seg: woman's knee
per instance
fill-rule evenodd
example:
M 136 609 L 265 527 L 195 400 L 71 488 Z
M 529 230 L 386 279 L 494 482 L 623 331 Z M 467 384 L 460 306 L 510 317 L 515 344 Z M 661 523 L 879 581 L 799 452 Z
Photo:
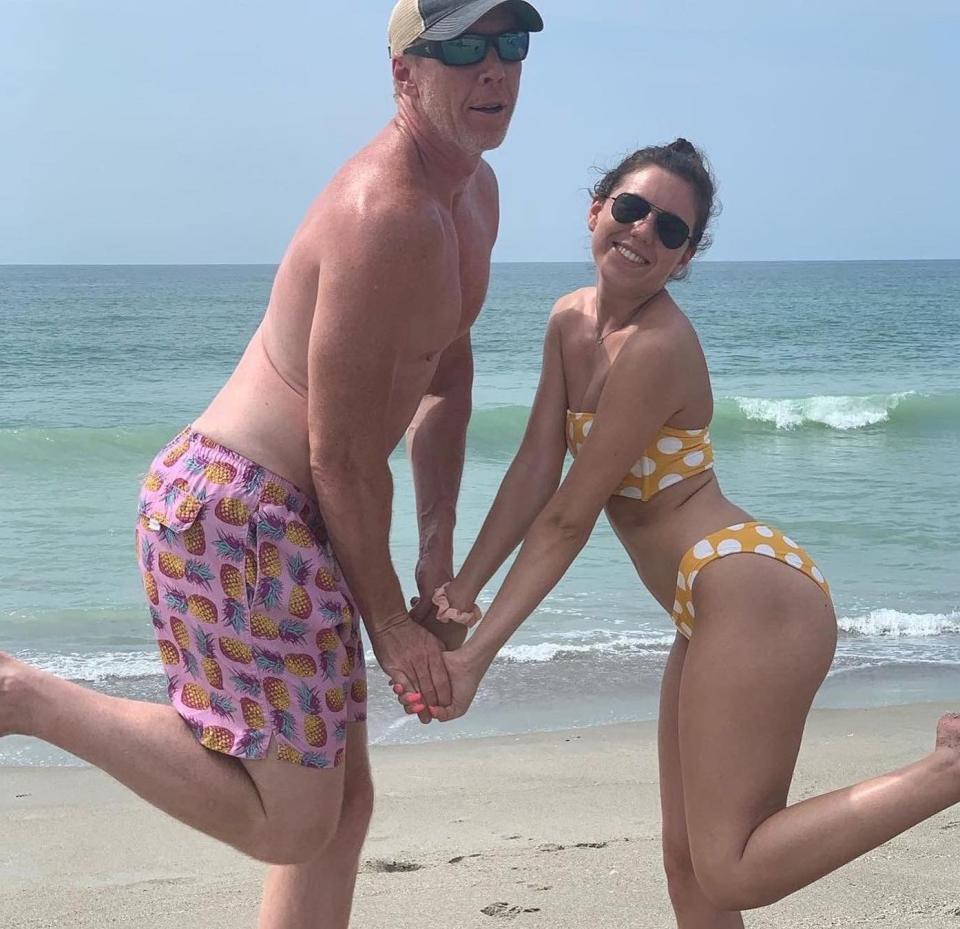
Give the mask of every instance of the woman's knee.
M 697 880 L 692 863 L 688 844 L 685 837 L 681 840 L 675 840 L 664 836 L 663 847 L 663 864 L 666 877 L 669 896 L 675 907 L 690 898 L 691 891 L 696 889 Z
M 761 875 L 745 865 L 739 856 L 732 852 L 708 851 L 697 855 L 694 869 L 697 880 L 704 896 L 715 907 L 721 910 L 742 911 L 770 905 L 778 901 L 782 895 L 772 892 L 770 887 L 765 885 Z

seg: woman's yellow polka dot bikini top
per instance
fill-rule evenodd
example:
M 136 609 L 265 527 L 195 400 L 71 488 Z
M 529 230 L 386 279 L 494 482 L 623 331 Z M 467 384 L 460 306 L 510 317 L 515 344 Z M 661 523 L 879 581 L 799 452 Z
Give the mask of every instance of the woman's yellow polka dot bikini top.
M 663 426 L 656 441 L 632 468 L 614 494 L 647 502 L 658 492 L 685 479 L 713 468 L 714 456 L 708 428 L 693 430 L 683 430 Z M 592 426 L 595 413 L 568 411 L 566 435 L 568 447 L 574 458 L 585 441 Z

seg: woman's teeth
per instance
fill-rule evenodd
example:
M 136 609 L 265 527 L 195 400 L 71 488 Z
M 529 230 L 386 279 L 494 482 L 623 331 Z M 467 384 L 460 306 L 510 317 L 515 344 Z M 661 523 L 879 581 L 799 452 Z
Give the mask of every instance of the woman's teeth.
M 646 260 L 624 246 L 617 244 L 615 248 L 619 254 L 629 261 L 642 265 L 650 264 Z

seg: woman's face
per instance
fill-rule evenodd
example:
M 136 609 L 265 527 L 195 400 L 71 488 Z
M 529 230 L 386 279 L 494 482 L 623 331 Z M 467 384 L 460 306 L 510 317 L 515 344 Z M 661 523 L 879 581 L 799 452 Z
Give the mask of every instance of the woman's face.
M 611 212 L 615 198 L 624 193 L 634 194 L 643 198 L 659 210 L 680 217 L 692 231 L 696 220 L 696 202 L 690 185 L 680 177 L 657 166 L 647 166 L 625 177 L 606 200 L 594 200 L 588 214 L 588 225 L 592 234 L 592 251 L 599 275 L 607 286 L 623 291 L 635 292 L 640 296 L 657 292 L 677 270 L 681 270 L 693 256 L 695 250 L 688 240 L 674 250 L 664 246 L 657 229 L 657 210 L 651 210 L 645 218 L 632 223 L 617 222 Z

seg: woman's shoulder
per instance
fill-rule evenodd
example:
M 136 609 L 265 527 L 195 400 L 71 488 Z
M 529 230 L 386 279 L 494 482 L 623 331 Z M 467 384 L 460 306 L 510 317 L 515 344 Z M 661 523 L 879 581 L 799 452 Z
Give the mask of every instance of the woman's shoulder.
M 584 287 L 563 295 L 556 300 L 552 307 L 548 323 L 548 328 L 564 327 L 582 319 L 595 294 L 595 287 Z

